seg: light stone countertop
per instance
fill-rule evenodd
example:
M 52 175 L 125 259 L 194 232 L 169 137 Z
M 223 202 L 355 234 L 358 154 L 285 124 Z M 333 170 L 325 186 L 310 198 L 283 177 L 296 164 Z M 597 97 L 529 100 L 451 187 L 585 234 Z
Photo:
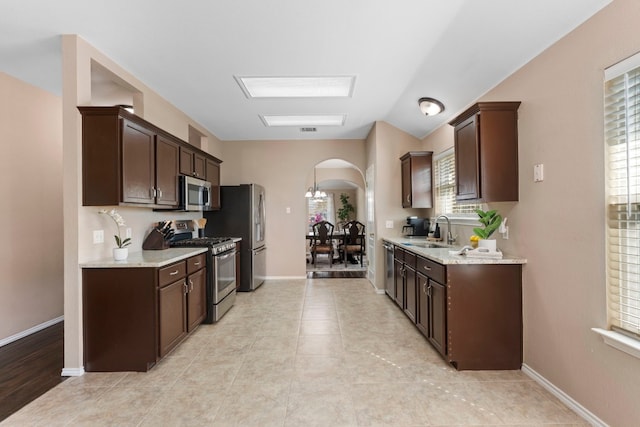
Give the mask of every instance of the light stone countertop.
M 130 252 L 128 258 L 122 261 L 115 261 L 112 257 L 89 261 L 84 262 L 79 264 L 81 268 L 151 268 L 162 267 L 190 257 L 196 255 L 207 252 L 208 248 L 204 247 L 189 247 L 187 248 L 172 248 L 160 250 L 145 250 L 137 252 Z
M 455 255 L 449 253 L 462 247 L 456 246 L 452 247 L 432 248 L 424 248 L 414 245 L 428 243 L 437 243 L 435 242 L 427 242 L 426 238 L 387 237 L 382 240 L 399 246 L 408 251 L 437 262 L 441 264 L 525 264 L 528 262 L 525 258 L 504 254 L 502 259 L 480 258 L 473 258 L 462 255 Z

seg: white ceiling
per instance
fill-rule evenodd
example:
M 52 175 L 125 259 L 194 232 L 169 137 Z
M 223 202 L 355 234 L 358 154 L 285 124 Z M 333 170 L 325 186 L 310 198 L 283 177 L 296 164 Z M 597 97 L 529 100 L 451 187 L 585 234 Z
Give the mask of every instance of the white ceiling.
M 365 138 L 375 120 L 384 120 L 420 139 L 457 114 L 491 88 L 610 2 L 610 0 L 397 0 L 278 0 L 194 0 L 183 2 L 172 0 L 121 0 L 99 1 L 75 0 L 2 0 L 0 7 L 0 70 L 59 95 L 62 91 L 60 34 L 78 34 L 223 140 Z M 287 76 L 356 75 L 355 91 L 350 99 L 247 99 L 233 77 L 238 76 Z M 258 116 L 266 114 L 281 115 L 346 114 L 344 127 L 318 127 L 317 133 L 301 133 L 299 128 L 267 128 Z M 445 103 L 446 111 L 439 116 L 424 117 L 416 104 L 420 97 L 434 97 Z

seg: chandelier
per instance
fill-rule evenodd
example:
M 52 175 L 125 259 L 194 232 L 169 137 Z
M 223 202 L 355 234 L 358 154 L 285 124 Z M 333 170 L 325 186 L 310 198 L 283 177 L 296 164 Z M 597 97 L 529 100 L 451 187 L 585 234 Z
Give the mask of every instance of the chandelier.
M 323 198 L 327 197 L 326 193 L 323 191 L 321 191 L 317 185 L 316 180 L 316 168 L 314 165 L 314 183 L 313 187 L 309 187 L 306 192 L 305 195 L 306 198 Z

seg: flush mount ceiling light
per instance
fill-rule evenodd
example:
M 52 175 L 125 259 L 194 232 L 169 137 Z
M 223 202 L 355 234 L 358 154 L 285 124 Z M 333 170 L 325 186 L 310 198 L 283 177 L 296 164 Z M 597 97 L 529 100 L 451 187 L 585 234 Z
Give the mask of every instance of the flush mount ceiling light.
M 425 97 L 419 99 L 418 103 L 422 113 L 428 116 L 436 115 L 442 112 L 445 108 L 441 102 L 437 100 L 432 98 Z
M 269 127 L 291 126 L 302 127 L 327 126 L 343 126 L 345 122 L 346 116 L 344 115 L 261 115 L 260 117 L 264 124 Z
M 352 96 L 355 80 L 355 76 L 330 76 L 308 77 L 250 77 L 234 76 L 243 91 L 248 98 L 301 98 L 308 97 L 312 98 L 323 97 L 348 97 Z

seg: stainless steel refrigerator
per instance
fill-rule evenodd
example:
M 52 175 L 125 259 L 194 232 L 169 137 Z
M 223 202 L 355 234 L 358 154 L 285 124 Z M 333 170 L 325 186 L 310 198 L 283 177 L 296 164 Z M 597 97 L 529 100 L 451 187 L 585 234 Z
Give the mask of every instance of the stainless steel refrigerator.
M 236 186 L 220 186 L 221 209 L 217 211 L 202 212 L 207 220 L 205 228 L 205 235 L 209 237 L 241 237 L 239 256 L 240 260 L 239 286 L 238 291 L 253 291 L 264 282 L 266 274 L 266 256 L 265 233 L 266 218 L 265 191 L 264 187 L 256 184 L 244 184 Z

